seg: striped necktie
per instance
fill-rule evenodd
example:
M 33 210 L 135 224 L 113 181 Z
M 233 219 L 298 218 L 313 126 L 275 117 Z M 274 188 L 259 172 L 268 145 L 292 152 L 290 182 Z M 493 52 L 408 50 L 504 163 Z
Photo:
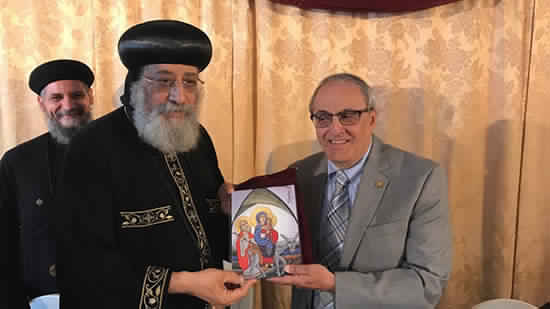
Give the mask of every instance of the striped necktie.
M 321 226 L 320 237 L 320 246 L 321 264 L 327 267 L 330 271 L 334 272 L 337 268 L 340 261 L 344 243 L 344 239 L 350 216 L 351 203 L 348 191 L 348 185 L 350 181 L 346 175 L 342 170 L 337 170 L 335 177 L 335 189 L 332 195 L 331 199 L 326 208 L 325 221 Z M 315 306 L 316 309 L 331 309 L 335 307 L 334 302 L 334 296 L 332 293 L 320 291 L 318 298 L 318 305 Z

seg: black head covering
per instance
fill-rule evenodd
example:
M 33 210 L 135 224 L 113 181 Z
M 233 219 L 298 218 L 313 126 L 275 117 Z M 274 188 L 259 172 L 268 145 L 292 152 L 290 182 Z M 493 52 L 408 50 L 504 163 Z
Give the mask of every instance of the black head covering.
M 44 63 L 35 68 L 31 73 L 29 79 L 29 86 L 33 92 L 39 95 L 43 88 L 52 82 L 62 80 L 78 80 L 83 82 L 89 87 L 94 83 L 94 75 L 90 68 L 85 64 L 79 61 L 67 59 L 61 59 L 59 60 L 55 60 Z
M 121 37 L 118 44 L 118 50 L 122 63 L 130 70 L 134 70 L 148 64 L 182 64 L 195 66 L 201 71 L 209 64 L 212 54 L 212 46 L 209 38 L 203 31 L 192 25 L 183 22 L 172 20 L 155 20 L 136 25 L 128 29 Z
M 172 20 L 155 20 L 131 26 L 121 37 L 118 44 L 118 49 L 121 60 L 128 70 L 125 82 L 123 95 L 120 98 L 122 104 L 130 108 L 130 89 L 133 83 L 139 79 L 139 76 L 144 65 L 153 64 L 182 64 L 196 66 L 201 72 L 209 63 L 212 56 L 212 47 L 211 42 L 207 35 L 200 29 L 192 25 L 180 21 Z

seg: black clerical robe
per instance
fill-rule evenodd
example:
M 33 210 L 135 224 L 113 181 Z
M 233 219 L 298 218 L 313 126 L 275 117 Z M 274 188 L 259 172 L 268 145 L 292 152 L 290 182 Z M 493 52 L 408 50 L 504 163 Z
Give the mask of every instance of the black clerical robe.
M 166 155 L 142 141 L 123 107 L 95 121 L 74 138 L 67 151 L 65 168 L 60 187 L 59 230 L 61 239 L 58 268 L 62 308 L 205 308 L 205 303 L 197 298 L 182 294 L 168 294 L 167 289 L 171 274 L 175 271 L 196 271 L 211 267 L 222 268 L 222 259 L 228 255 L 229 232 L 229 217 L 223 214 L 217 202 L 217 191 L 223 182 L 213 145 L 205 129 L 201 127 L 200 141 L 197 147 L 188 153 L 173 155 Z
M 7 228 L 7 232 L 1 233 L 1 242 L 5 249 L 1 255 L 2 264 L 7 273 L 4 281 L 8 288 L 0 287 L 0 308 L 28 308 L 28 300 L 46 294 L 57 293 L 56 277 L 55 239 L 50 219 L 53 213 L 54 191 L 55 178 L 60 172 L 64 150 L 64 146 L 56 143 L 49 132 L 19 145 L 6 152 L 0 162 L 0 216 L 2 220 L 1 224 Z M 9 306 L 5 305 L 9 300 Z

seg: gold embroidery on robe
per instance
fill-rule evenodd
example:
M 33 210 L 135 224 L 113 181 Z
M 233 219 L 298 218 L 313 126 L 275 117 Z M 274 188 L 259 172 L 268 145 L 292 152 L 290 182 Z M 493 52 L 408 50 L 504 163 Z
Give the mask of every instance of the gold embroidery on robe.
M 162 307 L 163 296 L 167 282 L 169 270 L 167 268 L 156 266 L 148 266 L 145 273 L 145 277 L 143 283 L 139 309 L 158 309 Z
M 139 211 L 135 211 L 131 212 L 127 211 L 121 211 L 120 215 L 122 219 L 121 228 L 137 228 L 146 227 L 158 224 L 174 221 L 174 217 L 170 214 L 172 206 L 168 205 L 163 207 L 158 208 Z
M 175 153 L 165 153 L 164 157 L 171 174 L 178 187 L 183 207 L 184 212 L 193 230 L 198 241 L 198 246 L 200 253 L 200 258 L 201 268 L 204 268 L 207 263 L 210 254 L 209 243 L 203 226 L 199 216 L 191 194 L 189 186 L 177 156 Z

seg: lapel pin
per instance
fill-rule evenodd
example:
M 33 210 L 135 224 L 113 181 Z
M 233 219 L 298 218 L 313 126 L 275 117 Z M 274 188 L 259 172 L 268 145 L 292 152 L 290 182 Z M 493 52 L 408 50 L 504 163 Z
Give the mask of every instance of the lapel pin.
M 41 198 L 38 198 L 35 203 L 36 205 L 40 207 L 41 206 L 42 206 L 44 202 L 43 201 Z
M 380 188 L 384 187 L 384 181 L 379 181 L 381 180 L 377 181 L 376 180 L 375 186 L 380 189 Z

